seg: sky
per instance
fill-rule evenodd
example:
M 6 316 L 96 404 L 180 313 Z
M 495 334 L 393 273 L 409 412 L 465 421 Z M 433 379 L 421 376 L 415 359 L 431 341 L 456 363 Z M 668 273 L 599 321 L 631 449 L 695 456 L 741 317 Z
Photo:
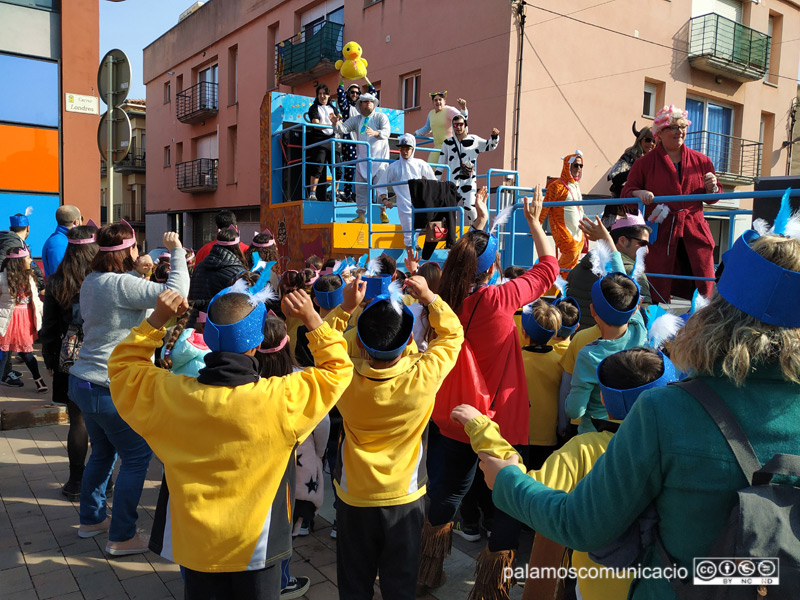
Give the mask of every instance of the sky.
M 179 15 L 193 4 L 193 0 L 129 0 L 113 2 L 106 0 L 99 0 L 100 18 L 100 59 L 110 50 L 117 48 L 123 50 L 131 63 L 132 83 L 129 99 L 145 99 L 146 94 L 143 82 L 143 49 L 171 28 L 177 24 Z

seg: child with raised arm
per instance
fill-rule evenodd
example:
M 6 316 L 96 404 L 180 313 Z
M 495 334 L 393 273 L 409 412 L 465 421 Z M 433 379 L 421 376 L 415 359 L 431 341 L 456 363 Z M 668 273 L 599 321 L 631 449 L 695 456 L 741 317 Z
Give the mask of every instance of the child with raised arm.
M 341 335 L 322 322 L 305 291 L 290 292 L 282 300 L 283 313 L 304 321 L 317 366 L 282 377 L 260 378 L 255 354 L 264 337 L 266 307 L 257 294 L 232 292 L 228 287 L 211 299 L 203 337 L 211 350 L 197 379 L 176 375 L 154 366 L 149 358 L 165 337 L 164 323 L 187 309 L 187 300 L 170 289 L 160 295 L 155 311 L 115 347 L 108 364 L 112 395 L 120 415 L 148 442 L 164 464 L 170 495 L 162 556 L 185 567 L 185 599 L 221 597 L 278 599 L 280 592 L 280 562 L 291 555 L 291 484 L 294 478 L 294 449 L 334 405 L 352 378 L 352 367 Z
M 597 379 L 597 367 L 604 358 L 616 352 L 644 344 L 647 337 L 646 325 L 638 309 L 641 296 L 636 276 L 627 276 L 620 256 L 609 233 L 602 224 L 599 217 L 595 217 L 595 221 L 585 218 L 579 226 L 590 240 L 597 240 L 599 247 L 593 250 L 597 254 L 598 272 L 602 277 L 593 284 L 592 293 L 591 313 L 600 331 L 600 338 L 588 344 L 578 352 L 571 380 L 570 390 L 565 402 L 566 415 L 571 419 L 581 418 L 577 433 L 594 432 L 591 417 L 603 418 L 605 411 L 600 400 L 600 391 Z M 637 257 L 637 263 L 644 258 Z M 637 265 L 632 273 L 637 273 Z
M 406 291 L 428 309 L 429 323 L 437 334 L 424 353 L 403 354 L 412 341 L 414 318 L 397 289 L 390 290 L 390 296 L 378 295 L 362 312 L 356 325 L 357 341 L 363 357 L 354 359 L 355 373 L 338 406 L 343 418 L 344 435 L 339 447 L 339 459 L 335 475 L 337 495 L 337 569 L 339 596 L 343 600 L 372 598 L 375 578 L 379 574 L 382 597 L 414 600 L 420 557 L 420 546 L 427 478 L 426 461 L 428 427 L 438 387 L 454 365 L 463 341 L 463 330 L 457 316 L 443 300 L 430 291 L 423 276 L 411 276 L 405 282 Z M 345 287 L 341 308 L 347 315 L 353 312 L 365 296 L 367 284 L 358 278 Z M 341 330 L 347 320 L 337 318 L 336 322 Z
M 617 430 L 640 394 L 647 389 L 666 385 L 677 378 L 674 366 L 660 351 L 638 347 L 610 355 L 601 362 L 597 372 L 607 419 L 594 419 L 595 431 L 576 436 L 549 457 L 538 470 L 530 470 L 520 461 L 518 467 L 532 478 L 554 489 L 571 492 L 605 451 Z M 469 405 L 460 405 L 452 410 L 451 419 L 464 426 L 474 451 L 506 460 L 518 456 L 514 448 L 503 439 L 496 424 Z M 603 600 L 626 597 L 632 579 L 623 571 L 611 577 L 606 571 L 599 577 L 590 578 L 584 574 L 601 566 L 591 560 L 588 553 L 575 550 L 573 554 L 572 565 L 578 572 L 577 584 L 580 597 L 586 600 Z M 542 570 L 547 567 L 559 568 L 564 548 L 537 534 L 529 566 Z M 542 597 L 552 597 L 556 589 L 542 590 L 543 582 L 530 580 L 529 584 L 536 586 Z M 556 581 L 551 578 L 550 583 L 555 589 Z

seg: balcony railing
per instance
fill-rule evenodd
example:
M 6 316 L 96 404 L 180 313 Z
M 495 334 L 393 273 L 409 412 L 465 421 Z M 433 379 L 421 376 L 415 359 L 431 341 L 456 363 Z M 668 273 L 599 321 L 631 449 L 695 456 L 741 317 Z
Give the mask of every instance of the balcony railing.
M 715 13 L 711 13 L 690 19 L 690 42 L 689 61 L 693 67 L 725 76 L 738 81 L 755 81 L 763 78 L 766 74 L 771 40 L 770 36 L 740 24 Z
M 686 143 L 688 147 L 703 153 L 710 158 L 718 175 L 723 182 L 735 185 L 744 185 L 751 184 L 754 178 L 760 174 L 763 143 L 708 131 L 697 131 L 686 133 Z
M 188 193 L 197 193 L 212 192 L 217 189 L 218 173 L 218 159 L 201 158 L 195 160 L 176 164 L 176 172 L 177 186 L 180 191 Z
M 124 219 L 130 223 L 144 223 L 145 219 L 144 217 L 145 213 L 144 207 L 138 203 L 125 203 L 121 204 L 115 204 L 113 212 L 115 222 L 117 222 L 121 219 Z
M 218 113 L 218 84 L 206 81 L 202 81 L 197 84 L 190 87 L 176 94 L 176 115 L 178 120 L 184 123 L 190 124 L 200 122 L 214 116 Z
M 335 72 L 335 62 L 342 59 L 343 35 L 343 25 L 329 21 L 324 21 L 319 25 L 307 28 L 303 32 L 276 45 L 276 59 L 275 70 L 277 83 L 292 86 L 299 85 L 328 73 Z
M 123 174 L 130 173 L 144 173 L 146 164 L 145 159 L 146 152 L 138 151 L 131 152 L 121 161 L 115 165 L 115 171 Z

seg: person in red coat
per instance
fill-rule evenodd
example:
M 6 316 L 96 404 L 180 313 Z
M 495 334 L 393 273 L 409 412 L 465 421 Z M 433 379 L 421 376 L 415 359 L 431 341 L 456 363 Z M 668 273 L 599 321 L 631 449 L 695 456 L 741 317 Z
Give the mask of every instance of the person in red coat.
M 653 202 L 655 196 L 713 193 L 721 192 L 712 161 L 705 155 L 689 148 L 684 144 L 687 129 L 690 124 L 687 113 L 671 105 L 661 109 L 655 118 L 652 130 L 658 141 L 656 148 L 635 162 L 620 197 L 637 197 L 645 206 L 645 218 L 650 222 L 652 213 L 660 203 Z M 647 260 L 647 272 L 714 278 L 714 264 L 713 260 L 714 240 L 703 214 L 703 201 L 666 203 L 669 212 L 659 226 L 657 238 L 650 250 Z M 711 293 L 714 282 L 683 280 L 657 277 L 650 280 L 654 301 L 670 301 L 673 294 L 690 299 L 695 288 L 707 298 Z

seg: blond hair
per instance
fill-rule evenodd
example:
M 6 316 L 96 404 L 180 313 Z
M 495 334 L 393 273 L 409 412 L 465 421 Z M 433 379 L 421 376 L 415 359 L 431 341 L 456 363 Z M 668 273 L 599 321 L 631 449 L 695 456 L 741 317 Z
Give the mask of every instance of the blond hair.
M 737 386 L 741 386 L 754 369 L 768 363 L 779 364 L 785 380 L 800 384 L 800 328 L 781 327 L 767 324 L 745 313 L 731 304 L 715 291 L 709 304 L 695 313 L 676 337 L 671 348 L 671 359 L 676 366 L 685 372 L 693 371 L 698 374 L 715 375 L 720 371 Z M 751 244 L 752 249 L 768 260 L 788 270 L 800 271 L 800 240 L 767 234 Z M 787 297 L 786 302 L 795 301 Z
M 538 298 L 533 304 L 532 313 L 534 318 L 542 328 L 551 331 L 556 332 L 560 329 L 562 320 L 560 311 L 550 303 Z

